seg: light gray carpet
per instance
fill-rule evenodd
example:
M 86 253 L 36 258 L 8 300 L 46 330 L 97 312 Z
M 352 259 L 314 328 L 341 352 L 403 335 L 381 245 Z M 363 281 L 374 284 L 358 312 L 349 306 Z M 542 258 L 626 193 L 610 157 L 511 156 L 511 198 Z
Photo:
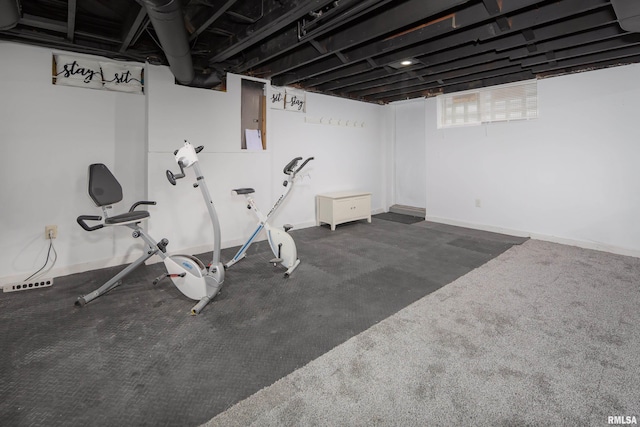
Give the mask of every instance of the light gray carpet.
M 384 320 L 305 366 L 218 415 L 206 426 L 371 426 L 477 425 L 506 426 L 535 425 L 606 426 L 610 415 L 635 416 L 640 423 L 640 259 L 532 240 L 520 246 L 515 246 L 495 259 Z

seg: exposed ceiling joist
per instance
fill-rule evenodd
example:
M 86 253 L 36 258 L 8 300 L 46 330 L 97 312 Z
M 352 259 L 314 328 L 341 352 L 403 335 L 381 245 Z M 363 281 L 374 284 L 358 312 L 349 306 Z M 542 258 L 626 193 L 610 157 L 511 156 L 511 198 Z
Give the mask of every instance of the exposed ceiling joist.
M 342 97 L 380 103 L 538 77 L 545 77 L 640 61 L 640 35 L 630 31 L 640 13 L 636 8 L 636 0 L 402 0 L 184 0 L 174 5 L 176 29 L 184 29 L 187 61 L 199 77 L 197 87 L 215 87 L 227 71 L 270 79 L 274 85 L 289 85 Z M 0 0 L 0 11 L 12 12 L 13 19 L 1 19 L 0 39 L 121 59 L 167 64 L 167 52 L 162 50 L 157 29 L 153 27 L 141 0 L 20 0 L 22 10 L 15 12 L 15 0 Z M 166 42 L 172 40 L 171 32 L 162 30 Z
M 283 58 L 272 62 L 254 71 L 259 75 L 268 74 L 273 77 L 304 65 L 321 59 L 325 56 L 337 51 L 341 51 L 376 38 L 404 28 L 422 19 L 427 19 L 432 16 L 442 13 L 450 8 L 464 3 L 469 0 L 437 0 L 426 3 L 422 0 L 409 0 L 380 11 L 372 17 L 361 23 L 344 28 L 335 33 L 316 40 L 325 47 L 328 53 L 324 55 L 320 54 L 309 45 L 305 45 Z M 278 79 L 279 84 L 287 84 L 299 81 L 298 75 L 290 76 Z
M 277 6 L 256 23 L 251 25 L 241 34 L 232 41 L 229 41 L 229 45 L 215 51 L 209 61 L 211 65 L 229 58 L 289 25 L 292 21 L 296 21 L 301 17 L 310 12 L 318 9 L 332 2 L 329 0 L 317 0 L 295 1 L 290 0 L 281 5 L 277 2 Z
M 147 16 L 146 8 L 140 6 L 137 10 L 133 9 L 129 14 L 128 18 L 123 26 L 122 33 L 122 42 L 119 48 L 119 52 L 123 52 L 128 49 L 137 34 L 143 29 L 143 25 Z
M 407 58 L 411 58 L 429 53 L 424 51 L 425 40 L 427 44 L 436 45 L 432 50 L 439 50 L 438 46 L 453 47 L 469 42 L 495 37 L 502 33 L 483 3 L 476 3 L 460 10 L 453 14 L 444 16 L 430 22 L 422 23 L 419 27 L 392 38 L 387 38 L 371 43 L 346 50 L 345 55 L 351 63 L 375 56 L 377 62 L 385 65 Z M 306 67 L 300 67 L 284 76 L 271 77 L 281 85 L 293 83 L 310 78 L 335 69 L 341 65 L 328 62 L 313 64 Z M 512 0 L 501 8 L 503 13 L 507 13 L 539 4 L 538 0 Z M 485 24 L 475 28 L 473 33 L 462 34 L 459 29 L 472 27 L 481 23 Z M 440 38 L 451 33 L 448 43 Z M 381 58 L 379 54 L 389 52 L 387 56 Z M 597 2 L 602 5 L 604 0 Z
M 481 26 L 471 26 L 468 30 L 458 31 L 448 36 L 441 37 L 414 47 L 399 50 L 387 55 L 375 57 L 377 63 L 381 64 L 394 62 L 402 58 L 409 57 L 417 58 L 426 65 L 433 66 L 444 62 L 455 61 L 467 61 L 468 56 L 490 51 L 503 51 L 517 47 L 525 46 L 530 43 L 517 29 L 528 30 L 526 23 L 535 22 L 539 24 L 553 23 L 534 28 L 533 33 L 539 35 L 538 41 L 556 37 L 560 37 L 565 34 L 583 31 L 598 24 L 614 22 L 615 16 L 610 9 L 602 9 L 604 2 L 599 0 L 573 1 L 573 6 L 578 8 L 582 14 L 578 18 L 561 20 L 572 16 L 566 3 L 554 2 L 512 16 L 513 28 L 507 35 L 497 36 L 492 39 L 487 39 L 483 42 L 474 42 L 494 24 L 485 24 Z M 320 86 L 319 90 L 330 90 L 325 86 Z M 522 55 L 523 50 L 516 51 Z M 366 73 L 362 78 L 367 78 Z M 582 11 L 578 6 L 582 5 Z
M 74 38 L 76 19 L 76 0 L 69 0 L 68 3 L 67 29 L 67 39 L 72 42 Z
M 192 33 L 190 37 L 190 42 L 197 38 L 200 34 L 208 28 L 235 4 L 237 0 L 228 0 L 225 4 L 220 7 Z
M 19 22 L 23 26 L 41 29 L 48 30 L 59 33 L 67 33 L 67 24 L 63 21 L 52 19 L 46 17 L 36 16 L 28 14 L 23 14 Z
M 434 66 L 448 62 L 463 61 L 470 56 L 491 51 L 502 51 L 526 46 L 530 41 L 521 34 L 516 32 L 481 43 L 474 42 L 481 33 L 486 30 L 473 27 L 467 30 L 459 31 L 448 36 L 438 38 L 431 42 L 424 43 L 407 49 L 401 49 L 390 54 L 375 57 L 377 64 L 387 64 L 409 57 L 417 58 L 424 66 Z M 583 33 L 584 31 L 601 23 L 615 22 L 615 15 L 609 9 L 599 9 L 576 18 L 559 21 L 548 15 L 552 23 L 537 27 L 535 33 L 539 34 L 539 41 L 560 37 L 570 32 L 578 32 L 577 38 L 592 37 L 599 39 L 611 36 L 610 32 L 601 36 L 596 36 L 599 26 L 594 32 Z M 346 67 L 341 70 L 330 73 L 330 80 L 325 80 L 322 75 L 305 82 L 310 86 L 316 86 L 321 91 L 330 91 L 342 86 L 342 77 L 354 74 Z M 385 74 L 381 74 L 376 70 L 357 69 L 361 81 L 372 81 L 372 75 L 382 79 Z M 510 55 L 521 54 L 527 55 L 527 50 L 511 51 Z M 537 18 L 537 23 L 544 24 L 544 20 Z M 527 11 L 526 15 L 531 15 L 532 11 Z M 571 42 L 575 44 L 575 36 Z M 619 30 L 615 35 L 621 35 Z M 556 43 L 553 48 L 559 48 Z M 532 30 L 527 30 L 533 34 Z
M 323 54 L 328 52 L 313 38 L 318 38 L 332 30 L 336 29 L 338 25 L 345 25 L 360 17 L 366 13 L 370 13 L 376 9 L 385 5 L 393 0 L 349 0 L 339 2 L 335 9 L 344 10 L 339 16 L 315 29 L 313 31 L 302 34 L 301 24 L 299 20 L 297 25 L 291 27 L 287 30 L 275 35 L 259 45 L 253 47 L 243 52 L 245 60 L 242 64 L 235 68 L 234 71 L 242 73 L 268 60 L 272 59 L 300 46 L 304 41 L 308 41 L 318 52 Z

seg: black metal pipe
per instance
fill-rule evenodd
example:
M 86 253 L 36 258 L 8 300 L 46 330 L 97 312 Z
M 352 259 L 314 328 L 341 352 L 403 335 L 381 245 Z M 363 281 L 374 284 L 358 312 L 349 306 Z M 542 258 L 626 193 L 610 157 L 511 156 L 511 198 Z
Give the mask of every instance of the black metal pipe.
M 623 30 L 631 32 L 640 32 L 640 5 L 637 1 L 625 0 L 610 0 L 618 20 L 619 24 Z
M 199 73 L 195 74 L 194 78 L 189 85 L 190 86 L 202 88 L 212 88 L 218 86 L 222 81 L 219 74 L 214 71 L 210 73 Z
M 189 85 L 194 79 L 195 75 L 188 38 L 181 7 L 179 0 L 143 0 L 148 15 L 168 62 L 171 70 L 177 80 L 182 84 Z
M 14 28 L 17 24 L 20 19 L 20 9 L 18 0 L 0 0 L 0 30 L 8 30 Z
M 216 86 L 222 81 L 219 75 L 215 72 L 208 74 L 195 72 L 181 5 L 179 0 L 143 0 L 147 13 L 169 64 L 170 69 L 178 82 L 184 85 L 203 88 L 211 88 Z

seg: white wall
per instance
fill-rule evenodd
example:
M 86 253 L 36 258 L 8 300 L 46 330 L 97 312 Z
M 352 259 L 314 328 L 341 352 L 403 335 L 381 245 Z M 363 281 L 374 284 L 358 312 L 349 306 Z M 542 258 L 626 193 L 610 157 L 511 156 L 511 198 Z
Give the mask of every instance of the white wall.
M 396 200 L 395 170 L 406 166 L 396 153 L 399 126 L 408 130 L 409 123 L 397 123 L 397 109 L 424 110 L 423 121 L 415 120 L 416 133 L 424 132 L 425 170 L 416 170 L 408 182 L 424 180 L 427 215 L 432 220 L 514 233 L 640 256 L 640 178 L 640 129 L 635 122 L 640 103 L 639 64 L 543 80 L 539 82 L 539 119 L 528 122 L 500 123 L 476 127 L 436 130 L 436 99 L 384 107 L 307 92 L 307 113 L 268 110 L 267 151 L 246 153 L 240 150 L 240 77 L 230 74 L 227 93 L 176 86 L 167 67 L 146 66 L 146 96 L 51 85 L 51 50 L 0 41 L 0 142 L 5 161 L 0 169 L 0 241 L 4 244 L 0 264 L 0 285 L 21 280 L 43 265 L 47 251 L 44 225 L 58 224 L 59 235 L 55 243 L 59 258 L 51 277 L 118 264 L 137 257 L 137 247 L 127 230 L 113 229 L 87 233 L 75 223 L 79 214 L 99 214 L 86 192 L 87 165 L 96 162 L 106 163 L 119 178 L 126 192 L 122 210 L 138 199 L 156 200 L 149 227 L 154 238 L 169 237 L 171 252 L 210 248 L 212 239 L 205 207 L 198 191 L 191 188 L 192 179 L 182 180 L 176 188 L 168 184 L 163 171 L 177 168 L 172 153 L 185 140 L 207 147 L 200 160 L 221 220 L 223 247 L 242 243 L 255 223 L 242 197 L 230 195 L 231 188 L 254 186 L 258 203 L 266 211 L 281 192 L 282 168 L 294 156 L 316 156 L 309 168 L 310 176 L 298 184 L 273 222 L 278 225 L 288 222 L 302 228 L 315 224 L 314 194 L 345 189 L 372 191 L 372 211 L 383 212 Z M 333 126 L 317 123 L 322 116 L 364 122 L 364 127 Z M 407 140 L 417 142 L 415 134 Z
M 68 266 L 89 263 L 94 269 L 121 259 L 131 245 L 129 234 L 123 231 L 104 230 L 88 233 L 77 226 L 76 217 L 81 214 L 100 214 L 87 195 L 87 168 L 90 163 L 104 162 L 117 174 L 126 192 L 123 206 L 145 196 L 144 177 L 145 133 L 145 97 L 140 95 L 53 85 L 51 75 L 52 53 L 50 49 L 0 42 L 0 123 L 0 144 L 4 161 L 0 170 L 0 238 L 3 248 L 0 258 L 0 283 L 5 284 L 24 279 L 44 264 L 48 246 L 44 236 L 45 225 L 58 225 L 58 238 L 54 241 L 58 256 L 56 275 L 68 273 Z
M 394 104 L 395 122 L 394 156 L 396 165 L 394 177 L 394 203 L 396 204 L 421 208 L 426 208 L 426 169 L 425 160 L 426 156 L 425 131 L 425 102 L 402 102 Z
M 0 285 L 19 282 L 41 267 L 45 260 L 48 242 L 44 237 L 44 225 L 58 224 L 59 236 L 54 242 L 58 255 L 56 266 L 48 276 L 52 277 L 129 262 L 138 257 L 141 243 L 132 239 L 128 229 L 118 227 L 90 232 L 83 231 L 75 221 L 79 214 L 101 214 L 87 195 L 87 166 L 97 162 L 106 163 L 122 183 L 125 199 L 113 212 L 125 212 L 133 201 L 144 199 L 156 200 L 158 204 L 148 208 L 152 215 L 147 227 L 156 239 L 169 238 L 169 252 L 210 250 L 212 242 L 210 221 L 199 191 L 192 188 L 193 178 L 183 180 L 174 188 L 165 179 L 165 169 L 178 170 L 172 154 L 185 138 L 195 145 L 205 145 L 206 149 L 199 158 L 220 217 L 224 247 L 240 244 L 254 227 L 255 219 L 246 208 L 243 196 L 231 196 L 231 188 L 250 186 L 256 188 L 256 201 L 266 212 L 282 191 L 283 166 L 296 156 L 315 156 L 308 169 L 310 176 L 298 183 L 273 220 L 273 224 L 293 223 L 297 228 L 315 225 L 315 194 L 328 191 L 351 189 L 372 191 L 374 211 L 384 211 L 386 196 L 385 138 L 382 106 L 307 93 L 307 113 L 268 110 L 267 150 L 263 152 L 240 151 L 240 76 L 229 75 L 227 92 L 177 86 L 167 67 L 145 66 L 145 95 L 140 95 L 53 85 L 51 81 L 51 50 L 0 41 L 0 142 L 5 161 L 0 169 L 0 241 L 4 244 L 0 262 Z M 355 128 L 306 123 L 305 116 L 319 117 L 325 115 L 364 122 L 365 127 Z
M 293 157 L 316 158 L 305 169 L 310 175 L 297 183 L 271 222 L 278 226 L 288 222 L 299 228 L 315 225 L 315 195 L 322 192 L 353 189 L 373 192 L 372 208 L 381 213 L 386 199 L 383 124 L 381 118 L 384 113 L 384 107 L 311 93 L 306 93 L 306 113 L 269 109 L 267 113 L 267 151 L 253 152 L 240 149 L 240 76 L 228 74 L 226 92 L 213 91 L 176 86 L 167 67 L 150 67 L 148 71 L 149 160 L 149 193 L 159 204 L 154 208 L 150 231 L 156 238 L 168 237 L 170 252 L 210 250 L 212 242 L 211 226 L 200 192 L 191 188 L 193 172 L 188 170 L 189 177 L 173 188 L 167 181 L 163 172 L 167 169 L 178 170 L 172 152 L 186 139 L 195 145 L 205 145 L 205 150 L 198 156 L 222 226 L 222 247 L 240 245 L 255 227 L 256 219 L 247 209 L 244 197 L 231 195 L 232 188 L 251 187 L 256 190 L 254 197 L 265 214 L 282 192 L 283 168 Z M 321 117 L 341 118 L 365 123 L 363 127 L 334 126 L 315 123 Z
M 640 128 L 637 122 L 640 109 L 640 65 L 630 65 L 542 80 L 538 82 L 539 120 L 489 124 L 480 126 L 440 130 L 436 128 L 436 98 L 425 100 L 426 110 L 426 195 L 428 219 L 485 229 L 532 236 L 543 239 L 636 256 L 640 256 L 640 166 Z M 480 199 L 481 207 L 475 207 L 475 199 Z

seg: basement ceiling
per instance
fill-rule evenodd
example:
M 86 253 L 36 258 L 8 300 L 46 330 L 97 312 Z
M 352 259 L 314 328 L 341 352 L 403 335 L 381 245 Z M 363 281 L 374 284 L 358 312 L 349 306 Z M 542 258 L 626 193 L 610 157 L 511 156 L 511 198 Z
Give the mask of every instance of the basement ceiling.
M 220 89 L 227 72 L 270 79 L 273 85 L 301 87 L 306 90 L 377 103 L 383 103 L 524 80 L 640 62 L 640 2 L 633 0 L 429 0 L 306 0 L 67 0 L 0 0 L 0 20 L 8 20 L 7 8 L 18 6 L 15 22 L 0 22 L 0 39 L 113 58 L 169 65 L 181 84 Z M 154 18 L 154 8 L 161 15 L 169 8 L 177 18 L 178 35 L 159 28 L 164 17 Z M 185 52 L 169 52 L 172 43 L 184 36 Z M 178 73 L 185 65 L 195 75 L 180 79 Z

